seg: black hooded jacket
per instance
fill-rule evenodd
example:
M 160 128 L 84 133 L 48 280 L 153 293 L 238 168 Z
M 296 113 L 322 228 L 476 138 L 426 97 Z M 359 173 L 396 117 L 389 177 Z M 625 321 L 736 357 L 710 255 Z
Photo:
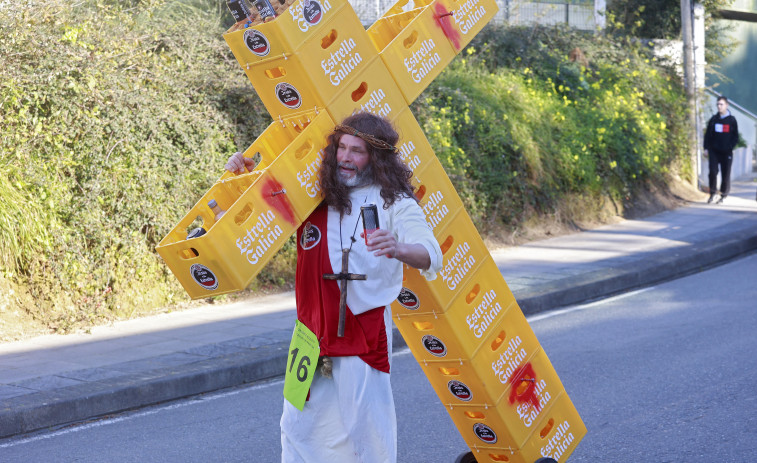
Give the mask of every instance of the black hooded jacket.
M 712 116 L 708 123 L 704 139 L 704 149 L 710 151 L 721 153 L 731 153 L 739 140 L 737 123 L 735 117 L 729 113 L 725 117 L 721 117 L 719 112 Z

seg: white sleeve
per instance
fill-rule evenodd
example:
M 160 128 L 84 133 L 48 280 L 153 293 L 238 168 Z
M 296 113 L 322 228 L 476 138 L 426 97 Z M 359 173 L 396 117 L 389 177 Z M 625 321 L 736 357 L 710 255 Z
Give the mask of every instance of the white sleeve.
M 442 253 L 438 242 L 431 229 L 425 219 L 425 216 L 421 208 L 414 199 L 406 197 L 398 201 L 393 206 L 393 212 L 390 218 L 392 222 L 390 226 L 398 242 L 409 244 L 419 244 L 425 247 L 430 257 L 430 267 L 426 270 L 419 270 L 421 274 L 428 280 L 434 280 L 436 277 L 436 272 L 441 269 L 443 260 Z

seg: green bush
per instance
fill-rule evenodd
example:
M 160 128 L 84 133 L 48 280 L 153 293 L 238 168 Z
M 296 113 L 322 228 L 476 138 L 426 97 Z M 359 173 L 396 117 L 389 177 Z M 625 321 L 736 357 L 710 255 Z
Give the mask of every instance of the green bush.
M 607 196 L 621 205 L 634 201 L 633 193 L 648 182 L 665 183 L 672 169 L 677 172 L 686 158 L 685 103 L 683 92 L 672 70 L 661 67 L 645 51 L 626 42 L 558 27 L 490 27 L 486 28 L 425 92 L 414 106 L 423 123 L 432 145 L 478 224 L 491 231 L 517 228 L 534 217 L 554 214 L 565 202 L 577 197 L 600 199 Z
M 0 163 L 3 167 L 0 245 L 0 267 L 6 277 L 24 282 L 37 301 L 34 307 L 24 307 L 48 325 L 63 330 L 102 319 L 129 316 L 188 299 L 153 248 L 220 175 L 227 155 L 250 143 L 271 120 L 222 38 L 226 13 L 222 4 L 208 1 L 192 3 L 160 0 L 126 2 L 88 1 L 75 3 L 45 0 L 0 7 L 0 61 L 2 132 Z M 281 280 L 268 274 L 267 280 Z
M 230 20 L 223 3 L 207 0 L 131 0 L 86 0 L 72 4 L 58 0 L 14 0 L 0 7 L 0 112 L 2 119 L 0 146 L 0 279 L 11 280 L 26 291 L 14 303 L 46 326 L 61 331 L 186 303 L 188 298 L 154 250 L 156 245 L 217 179 L 229 154 L 250 144 L 271 120 L 221 36 Z M 671 72 L 658 66 L 642 52 L 622 41 L 560 29 L 488 27 L 426 91 L 412 107 L 477 225 L 484 231 L 515 230 L 534 217 L 549 216 L 574 197 L 610 197 L 623 203 L 645 182 L 662 180 L 684 158 L 683 92 Z M 253 289 L 292 286 L 296 247 L 292 238 L 253 284 Z M 586 66 L 567 57 L 576 46 L 587 56 Z

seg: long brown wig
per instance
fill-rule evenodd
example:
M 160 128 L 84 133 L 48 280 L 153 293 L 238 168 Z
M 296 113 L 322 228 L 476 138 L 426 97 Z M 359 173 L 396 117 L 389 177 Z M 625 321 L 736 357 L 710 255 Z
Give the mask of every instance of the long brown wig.
M 399 136 L 388 120 L 367 112 L 361 112 L 348 117 L 328 137 L 328 142 L 320 171 L 320 180 L 324 201 L 342 214 L 351 210 L 352 205 L 349 196 L 350 187 L 343 184 L 338 178 L 337 150 L 341 137 L 345 133 L 352 134 L 350 129 L 354 130 L 356 136 L 367 135 L 363 137 L 369 156 L 369 161 L 373 174 L 373 183 L 381 188 L 380 194 L 384 201 L 384 210 L 403 197 L 415 198 L 410 180 L 413 175 L 412 170 L 402 162 L 396 148 Z M 369 142 L 365 139 L 374 138 L 374 143 Z M 376 139 L 386 143 L 375 143 Z

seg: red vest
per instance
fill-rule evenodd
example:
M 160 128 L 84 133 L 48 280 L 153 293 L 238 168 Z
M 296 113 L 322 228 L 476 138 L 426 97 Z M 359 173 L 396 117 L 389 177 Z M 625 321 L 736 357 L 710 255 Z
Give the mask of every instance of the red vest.
M 306 325 L 320 340 L 321 356 L 358 356 L 370 366 L 380 371 L 389 373 L 388 349 L 384 315 L 385 307 L 379 307 L 355 316 L 347 305 L 345 324 L 345 336 L 341 338 L 337 337 L 340 291 L 338 280 L 325 280 L 322 275 L 335 273 L 329 258 L 327 230 L 328 208 L 323 202 L 297 230 L 296 300 L 298 320 Z

